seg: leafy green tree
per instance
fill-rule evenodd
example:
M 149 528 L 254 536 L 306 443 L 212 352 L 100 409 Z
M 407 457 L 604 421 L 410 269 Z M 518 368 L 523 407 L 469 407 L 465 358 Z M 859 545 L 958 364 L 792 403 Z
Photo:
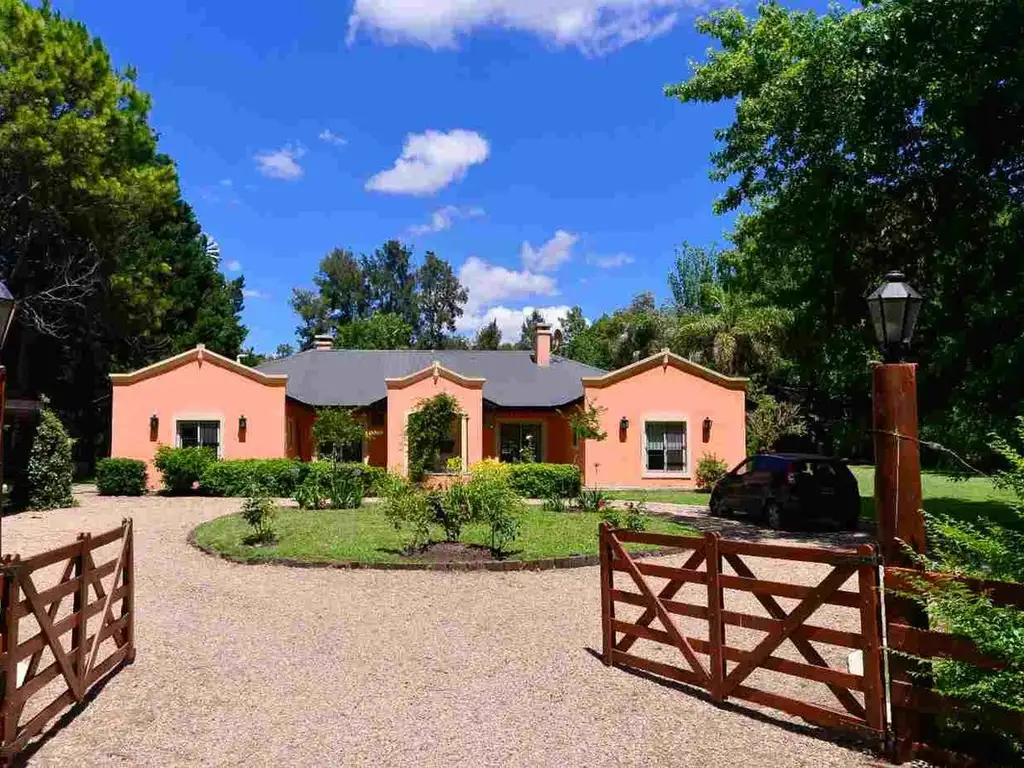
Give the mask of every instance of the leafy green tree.
M 730 375 L 747 375 L 776 369 L 782 362 L 780 349 L 788 322 L 788 313 L 775 307 L 759 305 L 750 295 L 735 291 L 729 291 L 719 284 L 712 284 L 703 290 L 704 296 L 699 300 L 705 308 L 703 312 L 683 315 L 677 320 L 670 347 L 677 353 Z
M 295 354 L 295 350 L 291 344 L 284 343 L 278 345 L 275 351 L 274 358 L 278 359 L 292 356 Z
M 418 331 L 417 346 L 421 349 L 443 349 L 450 334 L 454 333 L 456 320 L 463 314 L 463 307 L 468 298 L 468 292 L 460 283 L 450 264 L 428 251 L 422 264 L 416 272 L 416 303 L 418 310 Z
M 687 103 L 734 101 L 733 123 L 716 134 L 722 144 L 712 156 L 713 178 L 729 184 L 715 208 L 718 212 L 741 211 L 733 235 L 737 286 L 793 313 L 793 335 L 786 347 L 794 362 L 789 383 L 818 415 L 827 419 L 851 408 L 867 413 L 869 377 L 863 373 L 875 350 L 862 299 L 888 269 L 900 266 L 927 296 L 915 341 L 920 361 L 920 408 L 924 431 L 958 447 L 984 452 L 984 436 L 991 428 L 1006 433 L 1024 398 L 1024 319 L 1019 299 L 1024 290 L 1020 232 L 1024 230 L 1024 187 L 1020 182 L 1024 142 L 1024 90 L 1016 86 L 1024 64 L 1024 48 L 1017 44 L 1024 8 L 1015 2 L 880 0 L 849 12 L 837 7 L 823 15 L 763 2 L 752 19 L 735 9 L 713 13 L 697 25 L 718 44 L 685 82 L 666 88 L 667 95 Z
M 477 350 L 498 350 L 501 345 L 502 334 L 496 319 L 492 319 L 491 321 L 480 329 L 477 334 L 474 341 L 473 348 Z
M 173 162 L 157 152 L 156 137 L 148 123 L 150 98 L 137 88 L 134 70 L 114 71 L 105 48 L 82 25 L 63 18 L 46 4 L 38 8 L 18 0 L 0 0 L 0 272 L 21 304 L 3 356 L 11 373 L 10 391 L 31 397 L 45 390 L 77 441 L 74 448 L 85 461 L 105 449 L 109 418 L 109 372 L 140 367 L 201 341 L 225 355 L 236 356 L 246 333 L 240 322 L 242 280 L 228 283 L 218 269 L 215 248 L 201 230 L 180 191 Z
M 388 240 L 370 256 L 363 256 L 361 262 L 363 277 L 366 285 L 367 309 L 369 313 L 381 312 L 399 316 L 417 332 L 419 328 L 419 319 L 417 313 L 416 288 L 416 273 L 412 263 L 412 250 L 397 240 Z
M 381 312 L 364 319 L 359 319 L 338 327 L 335 338 L 335 348 L 348 349 L 382 349 L 386 350 L 407 349 L 412 347 L 413 329 L 404 318 L 399 315 Z
M 72 441 L 57 415 L 49 409 L 43 409 L 34 438 L 26 476 L 29 508 L 39 510 L 53 509 L 73 506 L 72 486 L 74 466 L 72 459 Z
M 521 327 L 520 337 L 516 345 L 516 349 L 523 350 L 533 350 L 534 348 L 537 326 L 545 322 L 544 318 L 538 310 L 534 309 L 529 316 L 524 321 Z
M 330 318 L 333 323 L 341 325 L 366 316 L 368 299 L 363 267 L 353 253 L 343 249 L 335 248 L 320 261 L 318 273 L 313 279 L 325 304 L 329 308 Z

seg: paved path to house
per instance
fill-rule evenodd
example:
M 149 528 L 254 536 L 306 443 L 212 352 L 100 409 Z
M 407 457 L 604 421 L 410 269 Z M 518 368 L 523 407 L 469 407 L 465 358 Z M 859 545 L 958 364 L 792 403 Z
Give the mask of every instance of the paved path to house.
M 854 744 L 841 745 L 802 724 L 765 711 L 716 708 L 697 695 L 620 670 L 603 667 L 589 649 L 600 648 L 598 569 L 594 568 L 525 573 L 455 573 L 327 570 L 233 565 L 187 546 L 186 535 L 197 523 L 238 509 L 238 499 L 102 499 L 86 492 L 75 509 L 3 518 L 3 552 L 33 553 L 67 542 L 80 530 L 103 531 L 132 514 L 136 524 L 138 662 L 114 677 L 84 711 L 42 744 L 30 759 L 30 765 L 126 765 L 707 766 L 858 766 L 878 764 Z M 755 568 L 764 578 L 818 580 L 817 565 L 785 564 L 785 569 Z M 828 614 L 815 620 L 844 623 Z M 794 681 L 790 693 L 806 684 Z

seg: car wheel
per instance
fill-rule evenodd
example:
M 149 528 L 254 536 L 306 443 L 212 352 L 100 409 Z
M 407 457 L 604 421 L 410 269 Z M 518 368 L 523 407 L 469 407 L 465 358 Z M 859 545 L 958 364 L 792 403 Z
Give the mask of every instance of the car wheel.
M 728 509 L 723 502 L 721 493 L 716 490 L 712 492 L 709 502 L 709 508 L 712 515 L 717 516 L 726 517 L 731 516 L 731 510 Z
M 770 500 L 765 503 L 763 514 L 763 520 L 767 526 L 773 530 L 784 530 L 784 524 L 783 511 L 781 505 L 776 501 Z

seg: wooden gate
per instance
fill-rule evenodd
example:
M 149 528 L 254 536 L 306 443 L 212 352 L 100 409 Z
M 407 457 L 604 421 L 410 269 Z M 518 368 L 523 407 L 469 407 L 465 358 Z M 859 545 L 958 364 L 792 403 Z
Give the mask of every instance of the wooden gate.
M 634 668 L 705 689 L 715 702 L 737 699 L 781 710 L 815 724 L 856 729 L 882 740 L 885 731 L 877 555 L 873 545 L 847 550 L 774 545 L 725 540 L 714 532 L 698 538 L 616 530 L 602 523 L 600 539 L 604 663 Z M 778 559 L 822 564 L 824 573 L 815 587 L 758 579 L 745 557 Z M 832 702 L 806 700 L 752 685 L 748 678 L 759 669 L 825 684 Z M 625 546 L 630 543 L 676 547 L 692 552 L 680 568 L 634 560 Z M 829 664 L 811 642 L 862 652 L 863 672 L 857 674 Z M 848 631 L 811 624 L 809 618 L 823 605 L 853 609 Z M 642 639 L 675 649 L 679 656 L 657 660 L 631 652 L 635 643 Z M 741 648 L 727 643 L 728 626 L 764 633 L 752 648 Z M 751 594 L 763 615 L 731 609 L 726 600 L 727 592 Z M 644 609 L 633 621 L 617 617 L 616 604 L 627 604 Z M 687 633 L 679 624 L 682 619 L 706 628 L 706 640 Z M 677 599 L 689 584 L 705 599 L 698 603 Z M 803 661 L 776 654 L 787 640 Z M 621 589 L 615 582 L 615 572 L 625 573 L 633 590 Z M 797 602 L 788 611 L 777 598 Z M 852 578 L 855 589 L 842 588 Z M 658 589 L 652 579 L 665 580 Z
M 126 518 L 120 527 L 96 536 L 84 533 L 73 543 L 21 560 L 18 555 L 6 556 L 0 565 L 0 626 L 4 643 L 0 647 L 0 765 L 5 764 L 66 707 L 82 702 L 91 686 L 116 669 L 134 660 L 134 580 L 132 520 Z M 62 564 L 62 574 L 55 585 L 42 588 L 39 571 Z M 51 691 L 56 695 L 44 706 L 34 709 L 27 722 L 21 723 L 28 704 Z M 94 551 L 116 544 L 117 556 L 98 566 L 94 561 Z M 101 657 L 100 648 L 110 638 L 114 649 Z M 90 617 L 101 617 L 92 635 L 88 634 Z M 67 596 L 72 596 L 71 610 L 61 610 Z M 66 649 L 61 637 L 70 632 L 70 646 Z M 53 662 L 40 669 L 45 655 Z M 120 602 L 119 615 L 115 617 L 115 604 Z M 90 603 L 90 588 L 97 598 Z M 102 580 L 112 576 L 105 586 Z

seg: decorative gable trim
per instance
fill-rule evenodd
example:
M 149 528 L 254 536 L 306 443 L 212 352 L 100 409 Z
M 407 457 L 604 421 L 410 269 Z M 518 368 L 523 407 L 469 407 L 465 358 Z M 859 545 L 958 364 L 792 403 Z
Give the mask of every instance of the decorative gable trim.
M 749 379 L 745 377 L 731 377 L 712 370 L 676 354 L 666 348 L 659 352 L 644 359 L 610 372 L 602 376 L 581 378 L 584 387 L 603 388 L 653 368 L 660 367 L 665 371 L 670 366 L 684 372 L 701 378 L 711 383 L 733 390 L 745 390 Z
M 386 389 L 401 389 L 412 385 L 427 378 L 433 378 L 435 384 L 440 377 L 464 387 L 471 389 L 483 389 L 486 378 L 466 377 L 441 365 L 436 359 L 431 365 L 421 370 L 403 377 L 385 378 Z
M 113 386 L 132 385 L 195 362 L 201 366 L 208 363 L 240 375 L 267 386 L 286 386 L 288 378 L 287 374 L 265 374 L 205 348 L 202 343 L 194 348 L 130 373 L 111 373 L 109 377 Z

